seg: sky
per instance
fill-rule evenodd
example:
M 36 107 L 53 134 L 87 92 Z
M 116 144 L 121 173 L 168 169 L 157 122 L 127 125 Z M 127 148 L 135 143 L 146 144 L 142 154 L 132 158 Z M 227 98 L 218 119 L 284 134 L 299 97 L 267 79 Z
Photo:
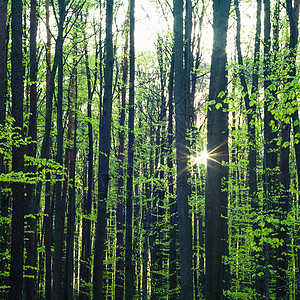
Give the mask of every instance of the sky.
M 137 51 L 156 50 L 154 45 L 158 32 L 163 30 L 167 30 L 168 26 L 166 21 L 164 17 L 159 15 L 159 13 L 156 7 L 156 4 L 148 0 L 141 1 L 136 1 L 135 15 L 136 19 L 135 28 L 135 44 Z M 172 29 L 173 19 L 169 20 L 169 25 Z

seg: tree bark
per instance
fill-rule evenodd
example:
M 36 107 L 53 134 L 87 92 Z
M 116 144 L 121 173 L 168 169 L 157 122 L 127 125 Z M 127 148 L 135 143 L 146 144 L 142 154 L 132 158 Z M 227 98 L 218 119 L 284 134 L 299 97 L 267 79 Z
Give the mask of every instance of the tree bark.
M 128 148 L 127 173 L 126 196 L 126 220 L 125 227 L 126 225 L 125 246 L 125 299 L 128 300 L 133 299 L 135 290 L 134 289 L 134 273 L 132 241 L 132 237 L 133 229 L 132 230 L 133 222 L 132 218 L 133 216 L 133 183 L 134 151 L 134 114 L 135 110 L 134 106 L 135 78 L 135 47 L 134 43 L 135 41 L 134 37 L 135 27 L 135 0 L 130 0 L 130 27 L 129 31 L 130 39 L 130 45 L 129 56 L 130 60 L 129 65 L 129 102 L 128 125 Z
M 36 0 L 31 0 L 30 21 L 30 94 L 30 111 L 28 135 L 30 139 L 29 143 L 26 148 L 26 152 L 27 156 L 36 157 L 37 126 L 37 83 L 36 85 L 37 77 L 37 47 L 36 43 L 37 29 L 37 18 L 36 16 L 37 4 Z M 26 242 L 27 257 L 25 263 L 26 267 L 25 290 L 27 299 L 35 299 L 37 298 L 35 283 L 36 272 L 35 270 L 37 257 L 36 246 L 36 220 L 32 217 L 27 217 L 27 227 Z M 35 184 L 26 184 L 26 202 L 25 215 L 34 215 L 34 192 Z M 26 172 L 35 173 L 36 169 L 33 165 L 31 165 L 25 168 Z
M 268 109 L 274 99 L 272 99 L 269 88 L 272 83 L 270 78 L 271 72 L 271 15 L 270 0 L 264 0 L 264 58 L 263 62 L 264 68 L 264 88 L 265 92 L 264 113 L 264 143 L 265 141 L 264 150 L 264 189 L 266 200 L 265 198 L 264 208 L 266 213 L 272 213 L 276 207 L 275 203 L 277 202 L 275 199 L 277 192 L 278 184 L 276 170 L 278 164 L 277 160 L 278 152 L 277 153 L 278 148 L 276 144 L 277 133 L 272 129 L 272 123 L 278 125 L 270 110 Z M 269 265 L 275 263 L 271 256 L 274 254 L 269 243 L 264 244 L 265 264 L 265 270 L 264 274 L 265 282 L 265 290 L 264 294 L 267 300 L 270 296 L 270 274 Z M 274 29 L 274 40 L 276 44 L 276 32 Z M 277 47 L 275 43 L 274 52 L 276 56 Z M 272 227 L 269 223 L 267 226 Z
M 129 31 L 128 21 L 125 21 L 125 39 L 123 59 L 123 68 L 122 81 L 121 98 L 120 119 L 119 123 L 120 127 L 119 132 L 119 138 L 118 161 L 118 192 L 116 215 L 117 236 L 116 239 L 116 263 L 115 296 L 116 300 L 123 300 L 124 294 L 124 217 L 124 160 L 125 140 L 125 133 L 124 129 L 125 121 L 126 99 L 127 84 L 128 78 L 128 29 Z M 128 14 L 127 18 L 129 17 L 130 7 L 128 9 Z
M 219 96 L 220 92 L 227 92 L 226 51 L 226 47 L 230 0 L 222 1 L 213 1 L 213 29 L 214 33 L 213 44 L 213 50 L 211 62 L 211 72 L 209 92 L 209 101 L 215 100 L 216 105 L 212 105 L 207 114 L 207 150 L 212 158 L 207 163 L 206 186 L 205 213 L 205 238 L 206 272 L 206 299 L 223 299 L 223 289 L 227 288 L 224 279 L 226 276 L 226 267 L 222 262 L 222 257 L 227 251 L 227 193 L 223 189 L 227 182 L 227 167 L 223 163 L 228 161 L 228 148 L 227 133 L 228 129 L 227 112 L 216 108 L 217 103 L 225 107 L 223 97 Z
M 5 125 L 6 113 L 7 87 L 7 40 L 8 36 L 7 27 L 7 0 L 1 0 L 0 3 L 0 129 Z M 7 184 L 0 182 L 0 201 L 1 217 L 5 218 L 8 216 L 9 196 L 5 190 Z M 7 224 L 5 223 L 0 225 L 0 253 L 5 253 L 7 246 Z M 0 282 L 1 286 L 8 285 L 7 279 L 4 275 L 8 265 L 8 261 L 5 257 L 1 256 L 0 263 L 0 271 L 2 275 L 0 277 Z M 0 152 L 0 174 L 6 173 L 5 172 L 4 155 Z
M 69 151 L 68 155 L 66 154 L 66 158 L 68 156 L 69 162 L 69 181 L 70 185 L 65 187 L 68 191 L 69 196 L 68 211 L 67 225 L 66 248 L 66 254 L 64 274 L 64 299 L 73 299 L 73 284 L 74 262 L 74 257 L 73 250 L 74 244 L 75 222 L 75 215 L 76 211 L 75 204 L 76 197 L 75 192 L 75 174 L 76 152 L 77 107 L 77 67 L 76 69 L 77 62 L 76 60 L 77 48 L 75 43 L 77 36 L 75 32 L 74 37 L 74 49 L 73 68 L 71 73 L 71 77 L 69 101 L 70 105 L 69 104 L 68 129 L 67 138 L 69 142 L 66 151 Z
M 51 276 L 52 278 L 51 269 L 51 259 L 52 255 L 51 251 L 52 239 L 52 223 L 51 200 L 51 191 L 50 174 L 48 173 L 46 174 L 45 195 L 45 215 L 44 219 L 45 227 L 45 235 L 44 237 L 46 262 L 45 263 L 45 296 L 46 300 L 51 300 Z M 46 99 L 49 99 L 46 103 L 46 110 L 50 115 L 50 119 L 47 119 L 45 127 L 48 127 L 47 122 L 51 125 L 52 103 L 52 99 L 49 98 L 50 83 L 51 75 L 51 70 L 50 66 L 51 62 L 51 43 L 49 15 L 49 0 L 46 0 L 45 4 L 46 8 L 46 24 L 47 32 L 46 55 Z M 51 143 L 50 139 L 45 138 L 48 144 L 45 147 L 45 157 L 50 160 L 50 147 Z M 39 193 L 37 186 L 37 190 L 36 194 Z M 50 130 L 49 133 L 50 136 Z
M 99 154 L 98 190 L 98 211 L 96 229 L 94 256 L 93 290 L 93 299 L 104 299 L 103 286 L 104 260 L 105 256 L 105 241 L 106 213 L 108 189 L 109 177 L 109 158 L 111 143 L 111 127 L 112 105 L 112 89 L 113 63 L 114 59 L 113 54 L 112 26 L 113 20 L 113 8 L 114 0 L 107 0 L 106 5 L 106 41 L 105 46 L 106 52 L 104 81 L 105 81 L 103 104 L 103 109 L 100 121 Z
M 62 175 L 57 175 L 57 181 L 55 185 L 55 217 L 54 240 L 53 269 L 53 274 L 57 274 L 53 278 L 53 298 L 58 299 L 61 297 L 63 256 L 63 243 L 64 231 L 65 209 L 65 204 L 62 200 Z M 58 36 L 57 40 L 61 40 L 57 53 L 58 59 L 57 66 L 58 66 L 57 89 L 57 151 L 56 162 L 62 166 L 63 164 L 63 91 L 63 35 L 65 15 L 65 1 L 63 0 L 58 1 L 59 13 Z
M 18 0 L 12 0 L 11 4 L 12 14 L 12 41 L 11 58 L 12 68 L 11 79 L 12 101 L 12 116 L 14 119 L 13 125 L 16 144 L 23 136 L 23 106 L 24 90 L 23 75 L 22 30 L 23 32 L 22 22 L 23 2 Z M 13 300 L 17 300 L 21 299 L 23 280 L 23 261 L 24 239 L 24 195 L 25 191 L 23 182 L 14 182 L 12 186 L 13 197 L 12 220 L 11 254 L 10 275 L 10 286 L 9 299 Z M 12 171 L 17 172 L 24 172 L 24 146 L 14 144 L 12 148 Z
M 181 291 L 181 299 L 188 300 L 193 298 L 193 287 L 192 264 L 192 242 L 191 221 L 189 217 L 188 192 L 187 173 L 187 157 L 188 153 L 186 135 L 186 103 L 187 99 L 185 99 L 185 83 L 183 63 L 183 0 L 174 0 L 174 56 L 175 78 L 175 92 L 174 96 L 175 106 L 175 118 L 176 128 L 175 132 L 176 146 L 177 180 L 177 200 L 178 214 L 179 234 L 180 256 Z
M 91 219 L 90 219 L 92 208 L 93 184 L 93 159 L 94 155 L 93 146 L 93 139 L 92 116 L 92 97 L 93 97 L 91 81 L 91 74 L 89 64 L 89 60 L 87 46 L 86 42 L 84 46 L 85 63 L 88 91 L 88 108 L 87 106 L 88 114 L 88 174 L 87 197 L 85 197 L 84 206 L 84 215 L 88 216 L 84 221 L 83 225 L 83 229 L 85 238 L 82 243 L 82 255 L 81 268 L 85 269 L 83 273 L 84 277 L 79 279 L 84 281 L 88 285 L 91 281 L 91 274 L 89 264 L 91 257 Z M 80 290 L 79 299 L 87 299 L 90 292 L 87 285 L 84 285 Z M 84 32 L 84 38 L 86 35 Z
M 170 299 L 174 300 L 179 298 L 176 294 L 177 280 L 177 266 L 176 237 L 178 228 L 177 213 L 177 207 L 174 190 L 173 163 L 173 157 L 172 153 L 174 137 L 174 129 L 173 122 L 174 110 L 173 106 L 174 88 L 174 53 L 171 59 L 171 65 L 169 78 L 168 93 L 169 97 L 168 102 L 168 125 L 167 148 L 167 155 L 168 177 L 169 206 L 170 220 L 170 228 L 169 259 L 169 285 Z

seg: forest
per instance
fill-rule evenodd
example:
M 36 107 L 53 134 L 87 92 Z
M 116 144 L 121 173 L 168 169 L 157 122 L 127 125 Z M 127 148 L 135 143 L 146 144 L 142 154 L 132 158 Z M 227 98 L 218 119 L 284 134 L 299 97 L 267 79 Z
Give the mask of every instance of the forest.
M 0 0 L 0 299 L 19 300 L 58 299 L 127 299 L 215 300 L 224 299 L 300 299 L 300 130 L 298 97 L 300 93 L 300 67 L 298 57 L 299 0 L 38 0 Z

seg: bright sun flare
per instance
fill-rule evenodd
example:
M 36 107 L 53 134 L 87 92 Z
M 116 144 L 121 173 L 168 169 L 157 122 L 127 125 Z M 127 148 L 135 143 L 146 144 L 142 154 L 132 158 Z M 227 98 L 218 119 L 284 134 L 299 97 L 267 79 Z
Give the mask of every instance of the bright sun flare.
M 197 154 L 197 155 L 193 157 L 193 160 L 194 164 L 206 164 L 208 159 L 209 159 L 209 154 L 204 148 L 204 150 L 198 153 Z

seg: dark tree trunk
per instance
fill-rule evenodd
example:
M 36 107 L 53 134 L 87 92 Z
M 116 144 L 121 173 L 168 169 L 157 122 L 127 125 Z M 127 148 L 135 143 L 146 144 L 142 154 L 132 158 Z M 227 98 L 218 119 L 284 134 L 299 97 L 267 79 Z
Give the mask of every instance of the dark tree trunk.
M 143 300 L 148 299 L 148 256 L 150 240 L 151 228 L 151 205 L 152 187 L 150 183 L 150 178 L 152 178 L 153 172 L 153 128 L 151 123 L 150 125 L 150 130 L 149 134 L 150 138 L 149 145 L 150 143 L 150 148 L 149 161 L 147 166 L 144 162 L 144 173 L 147 180 L 145 184 L 146 204 L 144 211 L 144 218 L 145 222 L 144 229 L 145 230 L 143 246 L 143 268 L 142 275 L 143 273 L 142 286 L 142 296 Z
M 111 127 L 112 105 L 112 88 L 113 66 L 113 46 L 112 33 L 113 11 L 113 0 L 107 0 L 106 5 L 106 44 L 105 42 L 106 52 L 105 71 L 104 80 L 105 82 L 103 104 L 103 110 L 100 121 L 99 156 L 98 188 L 98 210 L 95 241 L 94 260 L 93 287 L 93 299 L 104 299 L 103 286 L 104 261 L 105 255 L 105 238 L 107 197 L 108 193 L 109 173 L 109 158 L 111 143 Z
M 172 153 L 174 138 L 174 129 L 173 122 L 174 110 L 173 106 L 174 88 L 174 53 L 171 59 L 171 65 L 169 78 L 168 93 L 169 97 L 168 102 L 168 125 L 167 148 L 167 155 L 168 177 L 168 183 L 170 219 L 170 228 L 169 259 L 169 285 L 170 299 L 174 300 L 179 298 L 176 293 L 177 281 L 177 260 L 178 262 L 176 247 L 176 239 L 178 227 L 177 212 L 177 205 L 174 190 L 173 163 L 173 157 Z
M 237 21 L 237 28 L 236 43 L 238 58 L 238 63 L 240 68 L 239 73 L 241 84 L 245 93 L 244 97 L 247 114 L 248 140 L 248 144 L 249 154 L 248 158 L 249 162 L 248 168 L 249 176 L 248 183 L 249 181 L 249 197 L 252 199 L 256 197 L 257 190 L 256 167 L 256 151 L 255 128 L 255 105 L 250 104 L 251 101 L 246 81 L 245 73 L 243 67 L 244 66 L 242 53 L 241 48 L 241 43 L 240 39 L 241 35 L 241 20 L 238 0 L 234 0 L 235 9 L 236 13 Z M 256 38 L 254 58 L 254 68 L 256 68 L 255 72 L 257 72 L 257 65 L 259 57 L 259 40 L 260 24 L 258 24 L 258 34 L 256 34 Z M 261 13 L 260 12 L 259 8 L 257 13 Z M 258 20 L 260 17 L 258 14 Z M 257 89 L 255 86 L 255 90 Z
M 45 229 L 45 235 L 44 237 L 46 262 L 45 263 L 45 296 L 46 300 L 51 300 L 51 276 L 52 278 L 51 269 L 51 260 L 52 228 L 52 223 L 51 200 L 51 191 L 50 174 L 48 173 L 46 174 L 45 195 L 45 215 L 44 219 Z M 46 56 L 46 61 L 47 65 L 46 70 L 46 99 L 48 99 L 51 101 L 47 101 L 46 107 L 46 111 L 49 111 L 50 115 L 50 119 L 46 121 L 51 124 L 52 104 L 52 100 L 49 99 L 49 94 L 51 73 L 50 65 L 51 61 L 51 43 L 49 17 L 49 0 L 46 0 L 45 7 L 46 5 L 46 23 L 47 33 Z M 46 146 L 45 153 L 45 157 L 50 160 L 50 137 L 47 140 L 48 144 Z M 50 130 L 48 134 L 50 135 Z
M 5 125 L 6 111 L 7 89 L 7 27 L 7 0 L 1 0 L 0 3 L 0 128 Z M 8 214 L 9 195 L 5 192 L 6 184 L 0 181 L 0 203 L 1 217 L 6 218 Z M 7 246 L 7 223 L 0 224 L 0 253 L 5 253 Z M 0 262 L 0 270 L 1 274 L 0 279 L 0 285 L 3 286 L 8 285 L 7 279 L 4 275 L 7 268 L 8 262 L 6 258 L 1 255 Z M 0 152 L 0 174 L 6 173 L 5 172 L 4 155 Z M 1 293 L 1 297 L 4 298 L 4 294 Z
M 179 233 L 180 255 L 181 290 L 181 299 L 188 300 L 193 298 L 193 287 L 192 264 L 192 242 L 191 221 L 189 217 L 188 192 L 187 173 L 187 157 L 188 153 L 187 149 L 186 130 L 186 103 L 187 99 L 185 99 L 185 83 L 183 63 L 183 0 L 174 0 L 174 55 L 175 79 L 175 92 L 174 96 L 175 108 L 175 116 L 176 128 L 175 132 L 176 144 L 177 180 L 177 199 L 178 215 Z
M 133 231 L 132 228 L 133 224 L 132 220 L 133 208 L 133 182 L 134 150 L 134 116 L 135 108 L 134 110 L 135 72 L 135 54 L 134 41 L 135 19 L 134 8 L 135 10 L 135 0 L 130 0 L 130 27 L 129 32 L 130 40 L 129 44 L 130 44 L 129 56 L 130 60 L 129 65 L 129 102 L 128 125 L 128 155 L 126 195 L 126 220 L 125 227 L 126 225 L 125 246 L 125 299 L 128 300 L 133 299 L 134 293 L 135 293 L 134 286 L 134 273 L 132 241 L 132 235 Z
M 124 129 L 125 121 L 126 97 L 128 74 L 128 22 L 125 22 L 125 39 L 123 61 L 122 87 L 121 92 L 121 98 L 120 119 L 119 123 L 120 127 L 119 132 L 119 138 L 118 161 L 118 193 L 116 215 L 117 236 L 116 239 L 116 263 L 115 296 L 116 300 L 123 300 L 124 294 L 124 217 L 124 161 L 125 139 L 125 133 Z
M 68 129 L 67 138 L 69 142 L 66 151 L 68 151 L 68 155 L 66 154 L 66 158 L 68 156 L 69 162 L 69 189 L 67 186 L 64 188 L 68 189 L 69 198 L 68 209 L 67 227 L 66 246 L 66 254 L 64 274 L 64 299 L 73 299 L 73 283 L 74 261 L 73 249 L 74 245 L 75 221 L 75 173 L 76 151 L 76 141 L 77 113 L 76 109 L 77 103 L 77 79 L 76 58 L 73 58 L 73 69 L 71 75 L 71 82 L 69 100 L 70 106 L 69 104 Z M 76 57 L 77 52 L 76 45 L 74 45 L 74 57 Z M 76 40 L 76 34 L 75 32 L 74 40 Z
M 63 245 L 65 210 L 65 204 L 62 198 L 62 175 L 57 175 L 57 181 L 55 185 L 55 218 L 54 241 L 53 268 L 53 274 L 57 274 L 53 278 L 53 298 L 58 299 L 61 297 L 63 261 Z M 56 162 L 62 166 L 63 164 L 63 34 L 65 15 L 65 1 L 61 0 L 58 2 L 59 12 L 58 37 L 57 40 L 62 40 L 57 50 L 58 61 L 57 63 L 58 67 L 57 88 L 57 151 Z
M 281 132 L 280 162 L 279 164 L 280 166 L 279 183 L 281 187 L 280 190 L 278 202 L 277 213 L 278 218 L 281 222 L 277 230 L 277 238 L 284 243 L 280 244 L 276 250 L 276 268 L 277 272 L 276 277 L 276 295 L 277 299 L 283 299 L 287 297 L 289 289 L 288 288 L 288 284 L 289 278 L 287 273 L 288 269 L 288 256 L 289 250 L 288 243 L 288 226 L 283 222 L 285 221 L 290 208 L 289 201 L 290 175 L 289 170 L 290 138 L 290 131 L 291 125 L 283 122 Z M 284 144 L 288 142 L 288 146 Z
M 269 87 L 272 83 L 270 79 L 271 69 L 271 15 L 270 0 L 264 0 L 264 59 L 263 63 L 264 67 L 264 88 L 265 92 L 264 113 L 264 143 L 265 141 L 264 150 L 264 189 L 266 198 L 264 208 L 266 212 L 270 214 L 276 207 L 276 201 L 275 197 L 277 188 L 278 186 L 276 170 L 277 164 L 278 148 L 276 144 L 277 133 L 272 128 L 272 121 L 276 125 L 276 121 L 270 110 L 268 108 L 274 99 L 268 95 L 270 94 Z M 271 260 L 271 256 L 274 254 L 269 243 L 264 244 L 265 262 L 265 270 L 264 274 L 265 282 L 265 290 L 264 295 L 268 300 L 270 296 L 270 274 L 269 265 L 274 263 L 274 260 Z M 275 30 L 274 39 L 276 43 Z M 273 226 L 268 223 L 269 228 Z M 276 48 L 275 51 L 276 56 Z
M 22 33 L 23 29 L 22 24 L 22 15 L 23 5 L 22 1 L 16 0 L 12 0 L 11 6 L 12 12 L 12 40 L 11 59 L 12 69 L 11 78 L 12 100 L 12 116 L 14 119 L 13 125 L 16 137 L 17 136 L 23 137 L 23 103 L 24 93 L 23 72 Z M 12 218 L 11 256 L 10 273 L 10 288 L 9 299 L 13 300 L 17 300 L 21 299 L 23 279 L 23 261 L 24 239 L 24 192 L 25 194 L 24 184 L 20 182 L 14 182 L 12 186 L 13 199 Z M 12 148 L 12 171 L 17 172 L 24 172 L 24 146 L 14 144 Z M 20 138 L 16 138 L 17 143 Z
M 89 263 L 91 258 L 91 220 L 89 217 L 91 214 L 92 208 L 93 186 L 93 139 L 92 116 L 92 94 L 91 76 L 89 64 L 89 60 L 87 47 L 87 43 L 85 43 L 84 50 L 86 71 L 88 90 L 88 126 L 88 174 L 87 196 L 84 203 L 84 215 L 89 216 L 84 221 L 83 226 L 83 230 L 85 233 L 85 239 L 82 244 L 82 257 L 81 268 L 84 268 L 86 270 L 81 274 L 84 274 L 84 277 L 79 278 L 87 284 L 91 283 L 91 276 Z M 90 292 L 87 285 L 84 285 L 80 290 L 80 294 L 79 299 L 87 299 Z
M 206 271 L 206 299 L 223 299 L 223 292 L 227 287 L 224 278 L 226 278 L 226 268 L 222 262 L 222 257 L 227 251 L 227 193 L 223 190 L 228 178 L 226 176 L 227 166 L 224 166 L 224 162 L 228 161 L 228 143 L 226 135 L 228 128 L 227 117 L 227 113 L 221 109 L 217 109 L 214 104 L 207 114 L 207 151 L 213 159 L 208 160 L 207 164 L 206 187 L 205 214 L 205 237 Z M 230 0 L 220 1 L 215 0 L 213 7 L 213 29 L 214 33 L 209 94 L 209 101 L 214 100 L 224 106 L 223 97 L 219 96 L 220 92 L 226 92 L 227 88 L 226 55 L 226 46 Z
M 30 141 L 26 149 L 27 156 L 36 157 L 37 126 L 37 87 L 36 83 L 37 79 L 37 48 L 36 44 L 37 28 L 37 19 L 36 14 L 37 4 L 36 0 L 31 0 L 30 23 L 30 100 L 30 111 L 28 135 Z M 36 250 L 36 220 L 32 217 L 27 217 L 27 224 L 26 245 L 27 255 L 25 263 L 27 270 L 26 268 L 25 290 L 27 299 L 37 299 L 35 283 L 36 271 L 35 271 L 37 255 Z M 34 197 L 34 184 L 26 184 L 25 215 L 34 215 L 34 205 L 33 201 Z M 24 171 L 34 173 L 35 171 L 35 167 L 31 165 L 27 167 Z
M 3 125 L 4 123 L 6 111 L 6 103 L 7 83 L 7 23 L 6 25 L 7 19 L 7 0 L 1 0 L 0 3 L 0 125 Z M 2 163 L 4 162 L 1 159 L 1 163 L 0 167 L 3 167 Z M 2 168 L 0 171 L 2 172 Z
M 286 0 L 286 4 L 287 12 L 289 20 L 290 33 L 289 50 L 289 75 L 287 81 L 291 82 L 295 79 L 296 71 L 296 64 L 295 64 L 297 52 L 298 38 L 299 34 L 298 30 L 299 14 L 299 2 L 290 0 Z M 294 112 L 292 115 L 292 119 L 294 140 L 300 140 L 297 136 L 300 132 L 299 121 L 298 104 L 297 99 L 291 99 L 292 103 L 294 107 Z M 300 143 L 295 142 L 294 144 L 296 159 L 296 163 L 298 184 L 299 186 L 300 178 Z M 300 277 L 299 264 L 300 266 L 300 251 L 298 251 L 298 267 L 296 273 L 296 280 L 298 281 Z M 298 285 L 296 285 L 296 298 L 300 298 L 300 289 Z M 297 242 L 298 246 L 300 242 L 298 237 Z

